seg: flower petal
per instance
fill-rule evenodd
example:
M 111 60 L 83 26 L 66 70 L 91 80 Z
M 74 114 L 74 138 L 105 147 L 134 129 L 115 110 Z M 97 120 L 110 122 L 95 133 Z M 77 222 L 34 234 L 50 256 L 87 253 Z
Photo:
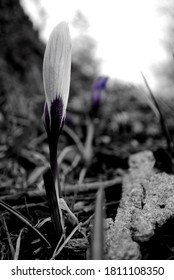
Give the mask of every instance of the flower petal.
M 43 79 L 44 87 L 49 114 L 50 114 L 51 106 L 52 102 L 57 98 L 61 97 L 63 105 L 63 114 L 62 118 L 64 117 L 67 105 L 69 94 L 70 81 L 71 63 L 71 41 L 69 32 L 68 23 L 62 22 L 53 29 L 46 47 L 43 64 Z
M 54 138 L 55 138 L 60 135 L 61 130 L 63 125 L 64 117 L 62 119 L 63 111 L 63 101 L 61 97 L 62 96 L 58 96 L 53 102 L 52 100 L 50 113 L 51 117 L 51 137 Z

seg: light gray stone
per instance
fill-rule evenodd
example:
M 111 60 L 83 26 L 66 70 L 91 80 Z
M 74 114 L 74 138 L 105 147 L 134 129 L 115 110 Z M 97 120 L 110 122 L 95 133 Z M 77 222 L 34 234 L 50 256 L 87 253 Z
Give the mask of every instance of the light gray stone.
M 174 176 L 163 173 L 157 173 L 154 169 L 155 160 L 151 151 L 145 151 L 130 156 L 129 161 L 129 169 L 127 174 L 123 176 L 122 196 L 115 220 L 112 225 L 110 221 L 111 226 L 106 229 L 106 246 L 105 244 L 106 259 L 141 259 L 141 252 L 140 248 L 142 243 L 148 242 L 153 235 L 157 226 L 160 227 L 164 225 L 168 220 L 174 217 Z

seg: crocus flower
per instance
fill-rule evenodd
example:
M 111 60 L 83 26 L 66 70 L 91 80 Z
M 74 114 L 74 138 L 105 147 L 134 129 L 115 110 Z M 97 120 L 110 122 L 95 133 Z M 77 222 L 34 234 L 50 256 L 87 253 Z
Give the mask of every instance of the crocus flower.
M 103 98 L 103 97 L 106 87 L 108 79 L 108 77 L 100 77 L 94 81 L 92 88 L 92 109 L 93 113 L 97 113 L 96 112 L 98 109 Z
M 50 151 L 50 161 L 52 172 L 54 177 L 57 170 L 57 149 L 58 139 L 65 119 L 66 113 L 67 104 L 69 95 L 70 79 L 71 65 L 71 41 L 69 31 L 68 24 L 64 22 L 60 22 L 53 30 L 48 41 L 45 52 L 43 64 L 43 80 L 44 88 L 46 99 L 44 110 L 44 115 L 45 127 L 48 135 L 48 139 Z

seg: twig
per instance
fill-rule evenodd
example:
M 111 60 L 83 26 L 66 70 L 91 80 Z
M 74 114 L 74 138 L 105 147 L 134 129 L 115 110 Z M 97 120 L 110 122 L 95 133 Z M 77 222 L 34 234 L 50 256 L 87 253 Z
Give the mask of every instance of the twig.
M 99 187 L 107 188 L 116 185 L 120 185 L 122 183 L 122 179 L 123 178 L 119 177 L 114 178 L 114 179 L 102 182 L 98 181 L 100 182 L 88 183 L 84 183 L 80 185 L 67 185 L 65 189 L 66 193 L 69 194 L 73 193 L 76 188 L 78 188 L 79 192 L 85 192 L 94 191 L 98 190 Z
M 103 188 L 106 188 L 114 186 L 120 186 L 118 185 L 122 184 L 122 177 L 120 176 L 117 177 L 111 180 L 109 180 L 102 182 L 85 183 L 78 185 L 79 184 L 72 185 L 68 184 L 65 188 L 62 188 L 62 190 L 66 195 L 70 195 L 75 193 L 74 192 L 77 188 L 81 193 L 86 192 L 93 191 L 97 191 L 100 186 L 103 186 Z M 23 196 L 25 195 L 29 197 L 30 198 L 37 197 L 41 197 L 42 199 L 45 195 L 45 190 L 40 191 L 35 191 L 31 190 L 33 191 L 24 191 L 18 194 L 7 195 L 1 196 L 1 200 L 5 201 L 10 200 L 18 199 Z

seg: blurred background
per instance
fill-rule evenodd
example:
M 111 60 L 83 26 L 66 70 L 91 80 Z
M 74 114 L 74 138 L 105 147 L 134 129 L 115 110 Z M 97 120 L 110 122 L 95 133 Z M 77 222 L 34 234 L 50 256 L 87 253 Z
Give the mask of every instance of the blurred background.
M 72 40 L 72 64 L 71 83 L 67 121 L 83 142 L 85 138 L 85 117 L 79 114 L 88 114 L 91 106 L 91 95 L 93 84 L 96 78 L 102 75 L 109 77 L 106 88 L 107 93 L 102 102 L 100 115 L 95 120 L 97 124 L 96 134 L 94 138 L 94 147 L 100 150 L 101 146 L 106 144 L 107 150 L 104 155 L 114 153 L 119 157 L 126 157 L 133 151 L 142 150 L 149 147 L 155 150 L 160 146 L 165 147 L 165 141 L 161 140 L 161 134 L 158 120 L 142 97 L 147 90 L 145 86 L 140 71 L 144 73 L 155 95 L 163 99 L 169 98 L 168 105 L 164 104 L 163 108 L 171 133 L 173 133 L 173 105 L 172 101 L 174 89 L 174 61 L 173 57 L 174 49 L 174 20 L 173 13 L 174 4 L 173 0 L 127 0 L 89 1 L 29 0 L 0 0 L 0 127 L 1 135 L 0 139 L 1 179 L 5 185 L 9 183 L 7 178 L 18 178 L 19 171 L 26 176 L 37 166 L 42 166 L 48 158 L 48 150 L 42 118 L 45 97 L 42 82 L 42 64 L 46 42 L 52 30 L 59 22 L 63 20 L 69 23 Z M 67 146 L 69 140 L 65 136 L 62 140 L 62 145 Z M 15 164 L 17 169 L 11 167 Z M 16 171 L 16 175 L 11 173 Z
M 86 221 L 94 212 L 96 190 L 104 183 L 109 182 L 109 186 L 106 191 L 106 216 L 114 219 L 122 192 L 121 180 L 129 167 L 129 156 L 135 153 L 146 150 L 152 151 L 156 161 L 155 167 L 159 172 L 164 171 L 170 174 L 174 174 L 174 26 L 174 0 L 168 0 L 82 0 L 0 0 L 0 199 L 17 208 L 35 224 L 42 219 L 50 216 L 43 183 L 43 175 L 49 164 L 49 151 L 47 138 L 42 117 L 45 98 L 42 77 L 42 66 L 46 43 L 53 28 L 63 20 L 68 22 L 72 39 L 72 59 L 70 92 L 66 120 L 58 145 L 58 156 L 60 183 L 68 205 L 81 221 Z M 11 258 L 6 227 L 0 225 L 1 230 L 0 251 L 0 259 Z M 21 254 L 23 259 L 29 258 L 31 252 L 32 258 L 42 259 L 42 250 L 28 246 L 31 242 L 26 237 L 26 252 L 22 247 Z M 17 239 L 21 225 L 8 215 L 10 233 L 14 241 L 14 231 Z M 140 73 L 144 74 L 162 112 L 163 120 Z M 156 250 L 152 249 L 159 257 L 164 260 L 163 249 Z M 87 189 L 85 184 L 94 184 L 95 188 Z M 53 234 L 48 225 L 48 234 Z M 174 235 L 170 233 L 172 241 Z
M 174 4 L 172 0 L 164 0 L 160 1 L 154 0 L 130 0 L 91 1 L 83 1 L 78 0 L 70 1 L 59 1 L 53 0 L 49 2 L 45 0 L 21 0 L 20 3 L 34 24 L 34 28 L 39 31 L 39 37 L 46 42 L 52 29 L 62 20 L 69 22 L 73 44 L 73 60 L 80 60 L 76 57 L 82 55 L 82 48 L 90 50 L 88 56 L 94 60 L 96 65 L 98 61 L 98 73 L 106 75 L 122 81 L 138 84 L 142 84 L 141 70 L 146 76 L 151 86 L 156 93 L 171 93 L 173 86 L 173 75 L 174 71 L 173 60 L 173 8 Z M 86 73 L 90 71 L 91 60 L 89 64 L 85 69 Z M 88 63 L 85 60 L 83 66 Z M 85 58 L 80 57 L 82 62 Z

